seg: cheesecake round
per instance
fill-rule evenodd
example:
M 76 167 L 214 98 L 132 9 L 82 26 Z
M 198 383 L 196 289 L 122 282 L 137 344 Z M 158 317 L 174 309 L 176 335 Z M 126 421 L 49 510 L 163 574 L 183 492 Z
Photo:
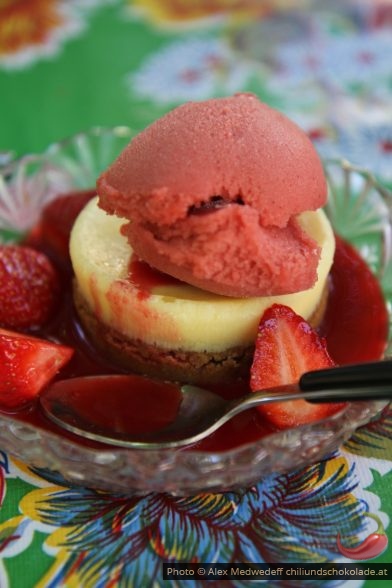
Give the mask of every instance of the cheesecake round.
M 328 277 L 333 261 L 335 246 L 333 230 L 325 214 L 321 209 L 301 213 L 295 217 L 302 230 L 317 243 L 320 253 L 317 269 L 317 279 L 312 287 L 292 294 L 251 297 L 233 297 L 217 294 L 194 286 L 156 270 L 136 256 L 127 238 L 121 231 L 125 219 L 108 214 L 98 206 L 98 199 L 94 198 L 83 210 L 76 220 L 71 234 L 70 251 L 75 276 L 74 298 L 78 316 L 89 339 L 107 356 L 124 369 L 164 379 L 200 383 L 227 381 L 247 375 L 253 354 L 254 343 L 260 319 L 265 309 L 275 303 L 285 304 L 314 325 L 320 321 L 327 300 Z

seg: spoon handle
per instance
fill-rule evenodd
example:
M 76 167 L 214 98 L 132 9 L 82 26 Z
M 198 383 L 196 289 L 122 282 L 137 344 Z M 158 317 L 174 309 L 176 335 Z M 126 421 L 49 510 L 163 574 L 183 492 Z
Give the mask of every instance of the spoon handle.
M 364 388 L 368 385 L 373 391 L 373 396 L 376 396 L 376 387 L 386 385 L 392 386 L 392 360 L 383 360 L 385 361 L 371 362 L 361 364 L 342 366 L 312 371 L 305 373 L 300 379 L 299 386 L 302 391 L 315 390 L 330 390 L 335 388 L 346 389 Z
M 347 402 L 358 401 L 387 400 L 392 401 L 392 384 L 377 383 L 372 385 L 358 386 L 350 388 L 339 387 L 335 387 L 331 389 L 319 390 L 310 390 L 302 393 L 302 398 L 311 403 Z

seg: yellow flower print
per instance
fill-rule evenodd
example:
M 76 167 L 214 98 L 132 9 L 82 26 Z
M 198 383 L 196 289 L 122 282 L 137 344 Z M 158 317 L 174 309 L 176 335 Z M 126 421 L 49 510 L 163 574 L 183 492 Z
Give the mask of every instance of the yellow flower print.
M 64 20 L 57 10 L 58 4 L 55 0 L 32 0 L 27 3 L 22 0 L 7 0 L 0 4 L 0 54 L 17 52 L 21 47 L 28 45 L 44 43 L 50 30 L 60 26 L 64 23 Z
M 128 1 L 137 11 L 147 15 L 153 22 L 163 24 L 180 24 L 189 21 L 194 21 L 211 17 L 222 16 L 226 16 L 240 18 L 247 18 L 262 17 L 274 10 L 292 7 L 299 4 L 293 0 L 267 0 L 263 2 L 259 0 L 133 0 L 132 3 Z
M 75 530 L 72 526 L 55 528 L 45 542 L 45 549 L 56 558 L 48 571 L 41 579 L 36 588 L 42 588 L 50 583 L 60 574 L 63 567 L 69 556 L 69 550 L 65 547 L 69 535 Z M 21 511 L 28 518 L 39 522 L 43 521 L 40 511 L 42 505 L 49 502 L 51 497 L 55 492 L 64 490 L 64 488 L 59 486 L 49 486 L 51 487 L 37 489 L 30 492 L 22 499 L 19 506 Z M 69 588 L 79 588 L 82 584 L 77 574 L 77 567 L 69 570 L 67 577 L 61 576 L 63 585 Z M 82 557 L 82 551 L 79 557 Z
M 17 67 L 22 67 L 34 61 L 39 57 L 56 53 L 63 40 L 79 32 L 83 24 L 74 7 L 64 0 L 20 0 L 0 0 L 0 65 L 10 68 Z

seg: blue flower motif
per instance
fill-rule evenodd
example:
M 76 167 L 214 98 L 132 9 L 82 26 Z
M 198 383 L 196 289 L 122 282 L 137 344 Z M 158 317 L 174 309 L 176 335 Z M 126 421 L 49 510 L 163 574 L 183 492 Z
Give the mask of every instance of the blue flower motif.
M 222 39 L 188 37 L 188 38 L 171 43 L 158 52 L 148 57 L 138 70 L 127 77 L 126 82 L 130 91 L 142 97 L 147 98 L 157 103 L 177 103 L 189 100 L 203 100 L 217 94 L 231 94 L 243 88 L 250 74 L 250 67 L 245 63 L 241 63 L 236 60 L 229 47 Z
M 274 73 L 276 77 L 272 87 L 277 88 L 279 83 L 291 87 L 304 84 L 315 83 L 322 87 L 330 85 L 346 88 L 353 85 L 366 83 L 372 86 L 378 78 L 390 79 L 392 72 L 390 60 L 392 49 L 392 37 L 383 32 L 368 32 L 360 35 L 354 34 L 342 36 L 324 36 L 318 32 L 313 38 L 301 43 L 287 43 L 277 49 Z
M 353 163 L 371 170 L 376 175 L 387 182 L 392 182 L 392 122 L 384 120 L 377 123 L 359 123 L 355 126 L 342 130 L 340 139 L 341 151 L 345 153 L 345 157 Z

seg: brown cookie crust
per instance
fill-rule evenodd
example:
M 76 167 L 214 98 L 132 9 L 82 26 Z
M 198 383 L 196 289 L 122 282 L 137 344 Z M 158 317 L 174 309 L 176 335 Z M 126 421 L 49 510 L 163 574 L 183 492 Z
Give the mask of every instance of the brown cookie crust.
M 232 348 L 226 351 L 217 353 L 188 351 L 184 350 L 169 350 L 137 340 L 126 339 L 117 331 L 107 326 L 95 316 L 81 295 L 77 287 L 74 288 L 74 302 L 79 319 L 88 338 L 99 351 L 106 357 L 123 369 L 161 379 L 192 383 L 203 384 L 231 381 L 246 376 L 251 364 L 253 353 L 253 346 Z
M 254 346 L 240 347 L 234 347 L 221 352 L 198 352 L 183 350 L 169 350 L 137 340 L 125 339 L 123 335 L 114 329 L 106 325 L 95 316 L 75 284 L 74 291 L 74 301 L 78 317 L 85 332 L 92 345 L 98 349 L 104 356 L 123 370 L 134 372 L 155 378 L 204 385 L 233 381 L 248 378 L 254 351 Z M 315 327 L 320 323 L 325 310 L 327 299 L 327 288 L 317 309 L 309 322 Z

